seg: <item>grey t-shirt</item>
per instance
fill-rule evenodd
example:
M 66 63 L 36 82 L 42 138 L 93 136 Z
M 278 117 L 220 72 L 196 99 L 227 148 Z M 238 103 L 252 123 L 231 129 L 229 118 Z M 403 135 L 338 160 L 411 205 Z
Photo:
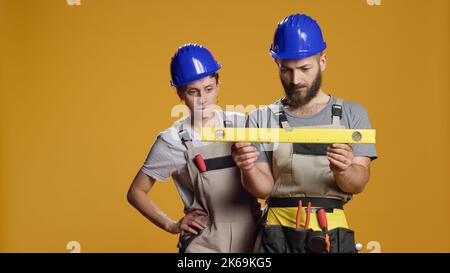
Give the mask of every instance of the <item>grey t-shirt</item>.
M 336 103 L 337 98 L 332 96 L 324 109 L 314 115 L 298 117 L 289 112 L 282 104 L 279 99 L 275 104 L 279 107 L 283 107 L 285 113 L 290 126 L 293 127 L 316 126 L 321 125 L 330 125 L 332 122 L 332 105 Z M 343 126 L 348 129 L 371 129 L 371 126 L 367 111 L 363 106 L 354 102 L 344 100 L 342 110 L 342 118 L 340 121 Z M 277 118 L 269 108 L 265 107 L 256 110 L 250 113 L 246 122 L 246 126 L 252 128 L 265 128 L 269 127 L 274 128 L 279 128 L 279 122 Z M 354 156 L 366 156 L 373 160 L 377 158 L 376 150 L 374 144 L 352 144 L 353 152 Z M 260 155 L 257 161 L 271 163 L 272 157 L 272 152 L 274 148 L 274 143 L 252 143 L 260 151 Z
M 179 137 L 178 133 L 182 124 L 191 136 L 194 147 L 204 146 L 212 143 L 208 142 L 200 142 L 200 135 L 191 129 L 191 120 L 189 115 L 187 118 L 175 122 L 171 127 L 160 133 L 154 142 L 141 169 L 142 172 L 156 180 L 161 181 L 167 181 L 170 176 L 172 176 L 179 194 L 183 201 L 185 207 L 189 207 L 193 200 L 192 192 L 183 185 L 191 183 L 184 154 L 186 150 Z M 239 113 L 216 111 L 219 122 L 218 124 L 223 124 L 223 112 L 226 116 L 226 120 L 232 121 L 234 127 L 245 127 L 245 116 Z

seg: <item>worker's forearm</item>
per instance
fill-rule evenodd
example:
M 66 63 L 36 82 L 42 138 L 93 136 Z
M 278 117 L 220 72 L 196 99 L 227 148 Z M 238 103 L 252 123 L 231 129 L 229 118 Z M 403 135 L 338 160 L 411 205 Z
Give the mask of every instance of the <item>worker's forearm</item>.
M 334 172 L 334 176 L 337 184 L 340 189 L 345 192 L 353 194 L 361 193 L 363 190 L 369 179 L 369 168 L 359 164 L 353 163 L 344 171 Z
M 273 181 L 265 174 L 256 167 L 254 167 L 249 170 L 242 170 L 244 188 L 253 195 L 258 198 L 264 199 L 271 194 L 273 187 Z
M 130 204 L 134 207 L 144 216 L 153 223 L 162 229 L 168 232 L 173 233 L 173 227 L 177 223 L 169 217 L 160 210 L 156 205 L 148 196 L 144 191 L 135 189 L 129 191 L 128 196 L 128 200 Z

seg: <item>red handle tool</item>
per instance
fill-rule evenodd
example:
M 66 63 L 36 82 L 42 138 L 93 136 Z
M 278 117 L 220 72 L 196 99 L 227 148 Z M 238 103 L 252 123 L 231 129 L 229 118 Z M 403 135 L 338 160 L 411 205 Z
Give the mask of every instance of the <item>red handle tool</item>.
M 308 202 L 307 207 L 307 213 L 305 223 L 305 229 L 309 229 L 310 216 L 311 210 L 311 202 Z
M 317 216 L 319 224 L 319 225 L 324 232 L 325 232 L 326 248 L 327 252 L 330 252 L 330 241 L 328 233 L 328 227 L 325 209 L 321 208 L 317 211 Z
M 194 161 L 197 167 L 200 171 L 201 172 L 206 172 L 207 170 L 206 164 L 201 154 L 197 154 L 196 156 L 195 154 Z
M 328 227 L 325 209 L 321 208 L 317 211 L 317 215 L 320 228 L 326 232 L 328 231 Z
M 301 226 L 301 222 L 302 206 L 302 201 L 300 200 L 299 199 L 298 206 L 296 221 L 296 227 L 298 230 Z

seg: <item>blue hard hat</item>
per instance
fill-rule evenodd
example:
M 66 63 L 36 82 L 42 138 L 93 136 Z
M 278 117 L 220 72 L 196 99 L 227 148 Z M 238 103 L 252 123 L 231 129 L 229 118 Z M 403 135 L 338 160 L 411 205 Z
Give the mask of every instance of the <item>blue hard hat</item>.
M 279 22 L 278 26 L 275 32 L 273 44 L 271 45 L 270 52 L 273 58 L 278 59 L 296 59 L 309 57 L 319 53 L 326 49 L 326 44 L 323 38 L 320 27 L 316 21 L 307 15 L 301 14 L 295 14 L 288 16 Z
M 171 85 L 178 87 L 182 86 L 193 81 L 201 79 L 214 73 L 221 68 L 220 64 L 216 61 L 210 51 L 201 45 L 193 44 L 185 44 L 179 48 L 172 58 L 170 67 L 172 80 L 171 81 Z

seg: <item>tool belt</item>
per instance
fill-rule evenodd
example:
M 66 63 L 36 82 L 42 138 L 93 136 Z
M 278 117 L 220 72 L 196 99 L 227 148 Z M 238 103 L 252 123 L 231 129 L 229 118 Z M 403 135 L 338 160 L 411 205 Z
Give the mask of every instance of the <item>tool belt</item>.
M 297 207 L 300 200 L 304 204 L 308 204 L 310 201 L 312 207 L 319 207 L 323 208 L 327 210 L 339 209 L 343 209 L 344 202 L 339 199 L 328 198 L 316 197 L 299 197 L 279 198 L 275 197 L 271 198 L 267 201 L 269 207 Z
M 274 208 L 298 208 L 296 227 L 270 224 L 263 225 L 261 241 L 260 252 L 265 253 L 355 253 L 354 232 L 346 227 L 338 227 L 328 230 L 328 226 L 326 213 L 333 213 L 334 209 L 342 210 L 344 202 L 338 199 L 314 197 L 293 197 L 289 198 L 272 198 L 267 201 L 269 209 Z M 315 213 L 321 230 L 313 230 L 309 225 L 311 210 Z M 300 224 L 303 212 L 303 204 L 307 205 L 307 210 L 305 225 Z M 266 212 L 265 217 L 268 217 Z

